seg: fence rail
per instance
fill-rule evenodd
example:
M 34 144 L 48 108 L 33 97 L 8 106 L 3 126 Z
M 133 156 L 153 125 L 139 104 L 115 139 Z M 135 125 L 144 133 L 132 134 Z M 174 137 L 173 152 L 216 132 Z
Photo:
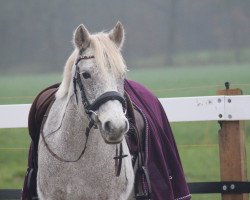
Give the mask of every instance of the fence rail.
M 191 97 L 169 98 L 161 98 L 159 99 L 164 109 L 168 116 L 170 122 L 198 121 L 209 121 L 213 120 L 216 121 L 220 120 L 227 121 L 242 120 L 246 120 L 250 119 L 250 95 L 231 96 L 220 95 L 216 96 L 205 96 Z M 0 128 L 14 128 L 27 127 L 28 121 L 28 115 L 31 104 L 12 104 L 10 105 L 0 105 Z

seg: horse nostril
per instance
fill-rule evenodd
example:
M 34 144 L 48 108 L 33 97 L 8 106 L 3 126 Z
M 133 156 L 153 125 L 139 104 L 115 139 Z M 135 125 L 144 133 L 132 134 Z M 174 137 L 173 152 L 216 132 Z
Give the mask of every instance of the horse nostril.
M 105 131 L 110 132 L 111 132 L 111 123 L 112 122 L 109 121 L 105 122 L 104 127 Z
M 111 133 L 122 133 L 128 130 L 129 126 L 128 122 L 126 120 L 125 123 L 122 125 L 120 125 L 112 123 L 112 121 L 107 121 L 105 122 L 103 127 L 106 132 Z

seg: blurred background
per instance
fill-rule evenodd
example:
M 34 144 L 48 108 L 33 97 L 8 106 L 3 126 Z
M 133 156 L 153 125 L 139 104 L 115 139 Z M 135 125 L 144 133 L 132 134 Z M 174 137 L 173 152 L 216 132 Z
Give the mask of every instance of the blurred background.
M 229 81 L 232 88 L 241 88 L 244 94 L 250 95 L 250 0 L 121 0 L 76 0 L 72 1 L 64 0 L 12 0 L 10 1 L 0 1 L 0 104 L 31 103 L 39 91 L 53 83 L 60 82 L 64 64 L 73 49 L 71 41 L 74 29 L 82 22 L 92 33 L 112 29 L 118 20 L 123 23 L 126 33 L 126 41 L 122 52 L 129 69 L 128 78 L 133 79 L 145 85 L 158 97 L 181 97 L 215 95 L 217 90 L 224 89 L 224 82 Z M 213 121 L 207 122 L 195 122 L 175 123 L 171 124 L 180 153 L 186 176 L 188 181 L 219 181 L 218 135 L 219 125 Z M 0 188 L 21 188 L 26 169 L 28 148 L 30 141 L 27 129 L 0 129 Z M 245 130 L 247 153 L 250 149 L 250 123 L 246 122 Z M 220 199 L 220 195 L 194 195 L 193 199 L 209 199 L 213 200 Z M 248 172 L 250 172 L 250 159 L 248 154 Z
M 73 31 L 81 22 L 92 32 L 110 30 L 120 19 L 126 30 L 126 40 L 124 51 L 124 55 L 128 65 L 134 68 L 151 67 L 168 67 L 188 65 L 205 67 L 209 64 L 220 63 L 228 64 L 233 63 L 245 63 L 250 62 L 250 1 L 246 0 L 143 0 L 108 0 L 104 1 L 92 0 L 76 0 L 72 1 L 60 0 L 45 0 L 41 1 L 33 0 L 13 0 L 1 2 L 0 11 L 0 41 L 1 45 L 0 52 L 0 69 L 2 73 L 14 72 L 23 73 L 61 71 L 65 60 L 72 50 L 71 40 Z

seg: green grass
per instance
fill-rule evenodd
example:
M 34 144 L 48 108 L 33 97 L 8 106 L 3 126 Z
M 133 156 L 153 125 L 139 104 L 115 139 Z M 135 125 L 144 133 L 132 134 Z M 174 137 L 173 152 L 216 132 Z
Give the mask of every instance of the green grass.
M 214 51 L 208 50 L 197 51 L 183 52 L 176 52 L 173 56 L 173 65 L 176 66 L 181 66 L 186 67 L 187 65 L 200 67 L 204 68 L 208 65 L 214 64 L 214 63 L 218 64 L 222 64 L 243 63 L 249 63 L 250 61 L 250 49 L 248 48 L 246 49 L 242 49 L 238 52 L 237 53 L 233 50 L 212 50 Z M 164 54 L 156 54 L 158 55 L 148 56 L 143 58 L 141 57 L 137 59 L 134 60 L 134 66 L 139 67 L 146 67 L 148 68 L 156 65 L 157 66 L 163 66 L 166 61 L 166 55 Z
M 23 75 L 0 75 L 0 104 L 26 103 L 31 103 L 34 98 L 36 94 L 38 94 L 41 90 L 50 85 L 61 81 L 60 75 L 58 74 L 52 74 L 30 75 L 25 75 L 21 74 Z
M 241 88 L 245 94 L 250 95 L 250 65 L 244 64 L 239 66 L 233 65 L 226 65 L 186 68 L 180 67 L 166 69 L 162 68 L 156 68 L 137 70 L 130 69 L 130 71 L 127 78 L 136 80 L 149 88 L 159 97 L 175 97 L 196 96 L 215 95 L 217 90 L 224 89 L 224 82 L 229 81 L 231 84 L 231 88 Z M 219 181 L 220 177 L 219 172 L 218 143 L 217 139 L 218 135 L 219 125 L 213 121 L 207 122 L 193 122 L 173 123 L 171 124 L 179 150 L 187 179 L 189 181 Z M 21 188 L 26 169 L 28 148 L 30 140 L 28 134 L 27 129 L 0 129 L 0 188 Z M 27 103 L 31 103 L 37 93 L 47 86 L 60 81 L 60 75 L 56 74 L 42 74 L 38 75 L 22 75 L 6 76 L 0 75 L 0 104 Z M 220 195 L 193 195 L 193 199 L 197 200 L 200 199 L 212 200 L 220 199 Z M 247 152 L 250 152 L 250 123 L 247 121 L 245 130 L 246 134 Z M 250 159 L 248 154 L 248 175 L 250 172 Z M 9 148 L 19 148 L 14 150 Z
M 217 90 L 225 88 L 224 83 L 228 80 L 231 84 L 231 88 L 239 87 L 243 90 L 245 94 L 250 94 L 250 64 L 245 64 L 240 66 L 232 65 L 212 65 L 204 67 L 179 67 L 167 69 L 161 68 L 159 69 L 155 68 L 149 69 L 145 69 L 141 71 L 135 71 L 131 70 L 129 77 L 138 81 L 143 84 L 149 88 L 159 97 L 178 97 L 206 95 L 215 95 Z
M 29 146 L 30 141 L 26 127 L 21 129 L 0 129 L 0 145 L 1 143 L 0 152 L 0 188 L 20 188 L 23 181 L 24 176 L 27 164 L 28 144 Z

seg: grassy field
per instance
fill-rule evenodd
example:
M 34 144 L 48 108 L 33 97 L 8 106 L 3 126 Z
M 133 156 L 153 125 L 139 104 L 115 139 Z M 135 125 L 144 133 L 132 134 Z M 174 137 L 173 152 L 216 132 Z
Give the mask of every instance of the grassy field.
M 191 68 L 171 68 L 169 69 L 157 68 L 138 70 L 131 69 L 127 78 L 136 80 L 149 88 L 159 97 L 203 96 L 208 95 L 215 95 L 217 90 L 224 89 L 224 82 L 229 81 L 231 84 L 231 88 L 241 88 L 245 94 L 250 95 L 250 65 L 232 65 L 226 66 L 220 65 L 218 66 L 212 66 Z M 217 141 L 219 125 L 215 122 L 210 121 L 208 122 L 196 122 L 174 123 L 171 124 L 178 146 L 185 172 L 188 181 L 217 181 L 220 179 L 219 172 L 218 147 L 218 141 Z M 30 140 L 28 135 L 27 128 L 21 129 L 0 129 L 0 188 L 21 188 L 26 168 L 28 148 Z M 61 80 L 61 75 L 55 74 L 42 74 L 38 75 L 20 75 L 6 76 L 0 75 L 0 104 L 27 103 L 31 103 L 37 93 L 46 87 Z M 220 199 L 220 195 L 193 195 L 193 199 L 215 200 Z M 245 130 L 246 132 L 246 142 L 247 152 L 250 152 L 250 123 L 247 121 Z M 248 154 L 248 172 L 250 172 L 250 159 Z

